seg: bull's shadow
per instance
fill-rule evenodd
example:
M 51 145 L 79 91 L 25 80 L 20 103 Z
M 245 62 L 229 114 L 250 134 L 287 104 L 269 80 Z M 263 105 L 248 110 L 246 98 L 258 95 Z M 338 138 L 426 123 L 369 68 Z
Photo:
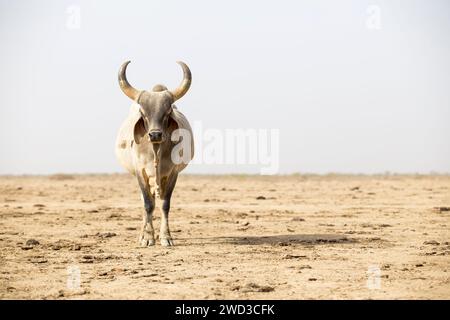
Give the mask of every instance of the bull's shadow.
M 222 236 L 216 237 L 194 238 L 184 238 L 181 240 L 199 240 L 203 243 L 205 243 L 205 239 L 209 244 L 216 244 L 220 243 L 223 244 L 246 245 L 278 245 L 282 246 L 284 245 L 299 244 L 310 245 L 342 243 L 355 243 L 356 240 L 340 234 L 285 234 L 283 235 L 255 236 Z

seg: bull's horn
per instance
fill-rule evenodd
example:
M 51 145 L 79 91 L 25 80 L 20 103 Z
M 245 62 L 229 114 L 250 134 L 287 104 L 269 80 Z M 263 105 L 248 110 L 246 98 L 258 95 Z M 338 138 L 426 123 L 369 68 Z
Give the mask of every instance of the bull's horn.
M 127 79 L 126 74 L 127 65 L 131 62 L 127 61 L 122 64 L 122 65 L 119 71 L 118 78 L 119 84 L 121 89 L 124 93 L 126 95 L 131 99 L 137 102 L 141 92 L 130 85 Z
M 177 61 L 177 63 L 181 66 L 183 70 L 184 76 L 183 80 L 179 87 L 172 91 L 171 92 L 174 97 L 175 101 L 181 98 L 188 90 L 191 84 L 192 76 L 190 70 L 187 65 L 183 62 L 181 61 Z

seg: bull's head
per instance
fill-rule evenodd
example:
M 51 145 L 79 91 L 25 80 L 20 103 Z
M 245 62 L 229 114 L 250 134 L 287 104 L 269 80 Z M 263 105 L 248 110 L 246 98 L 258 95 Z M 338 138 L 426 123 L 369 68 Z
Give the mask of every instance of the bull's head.
M 190 86 L 192 77 L 189 68 L 185 63 L 178 61 L 177 63 L 181 65 L 185 77 L 179 87 L 174 90 L 169 90 L 164 86 L 159 84 L 154 86 L 151 91 L 140 91 L 131 86 L 127 80 L 126 75 L 126 69 L 130 61 L 126 61 L 121 67 L 118 76 L 119 84 L 123 92 L 131 99 L 140 105 L 141 118 L 136 123 L 134 129 L 134 139 L 137 144 L 143 137 L 148 136 L 153 145 L 160 144 L 170 137 L 167 136 L 171 130 L 167 130 L 171 127 L 176 127 L 176 123 L 172 117 L 173 103 L 184 95 L 188 90 Z

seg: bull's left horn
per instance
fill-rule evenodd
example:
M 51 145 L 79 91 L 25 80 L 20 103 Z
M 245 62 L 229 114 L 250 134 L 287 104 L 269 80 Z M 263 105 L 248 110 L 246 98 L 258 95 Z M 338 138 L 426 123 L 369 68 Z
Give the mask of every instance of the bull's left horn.
M 131 99 L 137 102 L 141 92 L 130 85 L 127 79 L 126 74 L 127 65 L 131 62 L 127 61 L 122 64 L 122 65 L 119 71 L 118 78 L 119 84 L 121 89 L 124 93 L 126 95 Z
M 181 98 L 189 89 L 191 84 L 192 78 L 192 76 L 190 70 L 187 65 L 183 62 L 181 61 L 177 61 L 177 63 L 181 66 L 183 70 L 184 76 L 183 80 L 179 87 L 172 91 L 171 92 L 174 97 L 175 101 Z

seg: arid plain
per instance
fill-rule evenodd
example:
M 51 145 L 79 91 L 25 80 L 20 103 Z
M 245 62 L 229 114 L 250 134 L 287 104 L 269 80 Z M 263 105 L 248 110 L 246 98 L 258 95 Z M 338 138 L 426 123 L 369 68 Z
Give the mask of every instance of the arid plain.
M 0 299 L 276 299 L 413 299 L 450 298 L 450 175 L 364 175 L 216 176 L 181 175 L 173 196 L 170 225 L 176 247 L 160 247 L 140 248 L 137 242 L 143 210 L 137 184 L 130 175 L 65 175 L 0 177 Z M 155 214 L 155 229 L 159 230 L 159 202 Z

